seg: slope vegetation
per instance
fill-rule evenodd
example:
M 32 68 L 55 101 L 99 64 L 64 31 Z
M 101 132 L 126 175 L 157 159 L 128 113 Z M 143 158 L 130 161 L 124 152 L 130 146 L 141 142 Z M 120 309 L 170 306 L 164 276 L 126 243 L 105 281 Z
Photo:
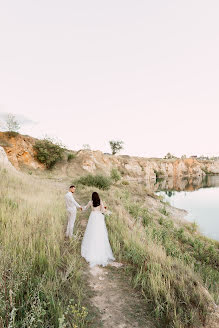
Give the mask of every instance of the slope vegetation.
M 37 176 L 18 172 L 2 166 L 0 170 L 0 253 L 0 327 L 55 327 L 59 328 L 70 327 L 101 327 L 101 313 L 96 313 L 94 298 L 87 278 L 88 268 L 80 256 L 80 246 L 83 230 L 81 220 L 86 222 L 89 213 L 81 213 L 76 224 L 76 238 L 69 242 L 64 239 L 64 230 L 66 222 L 66 216 L 63 197 L 67 185 L 73 182 L 69 177 L 65 180 L 56 180 L 57 170 Z M 120 279 L 126 281 L 127 296 L 136 290 L 136 302 L 141 308 L 139 312 L 143 322 L 152 322 L 153 326 L 169 328 L 203 327 L 216 328 L 218 324 L 217 309 L 219 290 L 219 243 L 199 235 L 197 227 L 180 220 L 176 211 L 147 190 L 144 184 L 121 180 L 113 184 L 106 190 L 101 190 L 96 187 L 86 186 L 86 178 L 82 184 L 78 182 L 76 198 L 83 204 L 87 203 L 93 191 L 97 190 L 113 214 L 106 219 L 113 251 L 118 262 L 123 264 Z M 111 281 L 108 277 L 109 287 L 104 289 L 105 304 L 109 304 L 110 286 Z M 123 297 L 127 300 L 132 298 Z M 115 276 L 110 276 L 113 280 Z

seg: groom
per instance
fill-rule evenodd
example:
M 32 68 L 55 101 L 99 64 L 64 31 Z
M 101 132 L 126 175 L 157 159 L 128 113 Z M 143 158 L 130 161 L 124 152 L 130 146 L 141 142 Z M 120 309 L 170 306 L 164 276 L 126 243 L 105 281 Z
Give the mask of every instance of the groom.
M 78 208 L 80 208 L 82 211 L 82 208 L 75 200 L 73 196 L 74 193 L 76 188 L 73 184 L 69 187 L 69 191 L 66 193 L 65 197 L 66 207 L 68 215 L 68 222 L 66 232 L 66 237 L 67 237 L 71 238 L 73 234 L 74 225 L 76 217 L 77 209 Z

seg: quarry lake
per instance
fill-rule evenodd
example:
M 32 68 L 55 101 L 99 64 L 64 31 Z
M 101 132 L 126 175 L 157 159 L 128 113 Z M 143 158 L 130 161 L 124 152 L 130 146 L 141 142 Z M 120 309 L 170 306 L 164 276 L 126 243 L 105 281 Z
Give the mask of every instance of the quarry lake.
M 169 180 L 163 180 L 155 184 L 154 187 L 157 194 L 164 196 L 164 199 L 169 202 L 172 206 L 183 209 L 184 209 L 189 213 L 184 217 L 189 221 L 193 222 L 195 221 L 198 225 L 201 232 L 208 237 L 212 238 L 219 241 L 219 175 L 215 176 L 206 176 L 203 180 L 202 178 L 186 180 L 188 179 L 182 179 L 177 181 Z

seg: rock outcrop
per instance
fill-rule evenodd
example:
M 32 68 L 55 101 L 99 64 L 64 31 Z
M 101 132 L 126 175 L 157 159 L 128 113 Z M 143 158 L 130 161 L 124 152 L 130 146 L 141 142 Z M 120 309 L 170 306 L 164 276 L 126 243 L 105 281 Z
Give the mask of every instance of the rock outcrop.
M 36 139 L 33 138 L 28 136 L 24 136 L 19 134 L 12 136 L 8 133 L 6 133 L 0 132 L 0 144 L 4 149 L 6 153 L 9 160 L 14 167 L 19 170 L 21 168 L 25 166 L 35 169 L 39 168 L 42 169 L 45 167 L 35 159 L 35 155 L 34 146 Z
M 14 169 L 14 168 L 11 163 L 8 159 L 8 158 L 3 147 L 0 146 L 0 165 L 7 168 L 10 167 L 8 168 Z
M 105 155 L 99 151 L 80 151 L 77 156 L 77 157 L 81 164 L 83 169 L 91 173 L 95 173 L 97 171 L 103 171 L 108 174 L 110 174 L 111 168 L 116 167 L 126 179 L 154 180 L 157 178 L 178 177 L 176 178 L 185 177 L 202 177 L 207 173 L 202 169 L 206 166 L 195 159 L 176 159 L 172 160 L 156 159 L 150 159 L 137 157 L 123 156 L 119 156 Z M 219 173 L 219 166 L 217 171 L 215 168 L 215 172 Z
M 194 178 L 199 179 L 209 173 L 212 174 L 219 174 L 219 161 L 210 161 L 198 160 L 193 158 L 181 159 L 169 159 L 147 158 L 124 156 L 113 156 L 108 154 L 104 154 L 100 151 L 82 150 L 76 153 L 76 159 L 71 161 L 63 160 L 63 162 L 58 165 L 57 169 L 64 174 L 68 171 L 68 176 L 75 176 L 77 171 L 80 175 L 87 172 L 92 173 L 103 173 L 109 175 L 112 168 L 117 168 L 125 179 L 130 180 L 155 180 L 158 178 L 171 178 L 173 186 L 176 179 L 187 178 Z M 25 136 L 18 134 L 14 136 L 11 136 L 7 133 L 0 132 L 0 144 L 4 149 L 9 160 L 15 168 L 20 169 L 26 166 L 27 167 L 33 169 L 45 169 L 44 165 L 40 163 L 36 160 L 34 146 L 36 139 L 29 136 Z

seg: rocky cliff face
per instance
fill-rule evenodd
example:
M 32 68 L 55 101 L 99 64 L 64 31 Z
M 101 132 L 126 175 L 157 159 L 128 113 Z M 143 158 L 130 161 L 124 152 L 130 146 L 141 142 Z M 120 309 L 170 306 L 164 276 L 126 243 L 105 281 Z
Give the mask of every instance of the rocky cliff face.
M 1 167 L 8 167 L 14 169 L 14 168 L 11 163 L 8 159 L 8 158 L 3 147 L 0 146 L 0 163 Z
M 197 176 L 201 177 L 206 174 L 203 168 L 203 164 L 194 159 L 177 159 L 173 160 L 153 159 L 141 158 L 137 157 L 121 156 L 104 155 L 99 151 L 81 151 L 78 153 L 78 157 L 84 170 L 88 171 L 91 173 L 101 170 L 109 174 L 112 168 L 115 167 L 119 170 L 124 177 L 128 179 L 134 178 L 135 179 L 143 179 L 147 180 L 165 177 L 190 177 Z M 214 171 L 219 173 L 219 168 Z
M 0 132 L 0 144 L 4 149 L 6 153 L 9 160 L 16 169 L 19 169 L 25 166 L 35 169 L 39 168 L 42 169 L 45 167 L 35 159 L 35 152 L 33 147 L 36 140 L 36 139 L 33 138 L 28 136 L 24 136 L 19 134 L 14 136 L 10 136 L 10 134 L 6 133 Z
M 201 178 L 207 174 L 205 173 L 219 174 L 219 161 L 200 161 L 191 158 L 187 159 L 173 159 L 169 160 L 159 159 L 153 159 L 125 156 L 118 156 L 106 155 L 99 151 L 80 150 L 77 154 L 76 158 L 70 162 L 66 160 L 59 164 L 59 169 L 64 173 L 67 166 L 68 170 L 69 176 L 74 176 L 75 172 L 78 171 L 82 174 L 87 172 L 92 173 L 100 172 L 109 175 L 112 168 L 117 168 L 125 179 L 142 180 L 156 180 L 156 178 L 171 178 L 174 184 L 175 179 L 179 179 L 184 177 L 191 178 Z M 35 157 L 34 145 L 36 140 L 32 137 L 19 135 L 11 136 L 6 133 L 0 132 L 0 144 L 4 149 L 10 162 L 18 169 L 26 166 L 32 169 L 45 169 L 44 165 L 38 162 Z

